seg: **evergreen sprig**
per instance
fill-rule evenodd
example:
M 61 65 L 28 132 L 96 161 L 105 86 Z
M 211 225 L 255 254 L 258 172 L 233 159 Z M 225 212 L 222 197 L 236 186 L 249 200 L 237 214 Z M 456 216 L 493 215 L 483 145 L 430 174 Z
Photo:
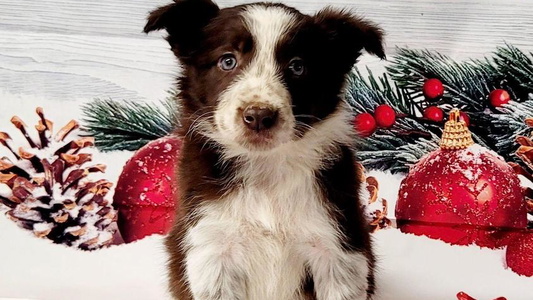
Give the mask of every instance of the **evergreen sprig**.
M 532 132 L 532 128 L 526 125 L 525 119 L 533 117 L 533 99 L 522 102 L 516 102 L 499 109 L 499 113 L 492 113 L 488 115 L 488 122 L 485 123 L 491 123 L 491 129 L 487 137 L 490 141 L 490 143 L 495 151 L 515 162 L 522 162 L 514 154 L 518 146 L 515 139 L 519 136 L 531 136 Z
M 173 100 L 170 98 L 160 103 L 141 103 L 133 101 L 118 101 L 110 99 L 97 99 L 84 105 L 82 108 L 84 114 L 83 123 L 83 129 L 87 134 L 95 137 L 95 143 L 98 149 L 102 151 L 127 150 L 133 151 L 138 149 L 150 141 L 169 134 L 178 125 L 176 113 L 177 110 Z
M 358 150 L 358 157 L 368 169 L 385 169 L 395 172 L 404 172 L 408 170 L 408 166 L 414 163 L 425 154 L 437 147 L 438 137 L 436 133 L 440 132 L 440 127 L 430 121 L 419 118 L 414 115 L 416 109 L 409 94 L 392 83 L 386 75 L 377 79 L 368 68 L 368 76 L 366 80 L 357 69 L 348 76 L 348 88 L 346 92 L 346 98 L 356 114 L 367 112 L 372 113 L 379 104 L 388 104 L 400 115 L 392 129 L 378 129 L 376 133 L 369 137 L 359 140 Z
M 400 115 L 395 125 L 388 129 L 379 129 L 374 135 L 362 140 L 360 157 L 364 165 L 370 168 L 389 169 L 394 172 L 407 171 L 408 165 L 414 163 L 422 156 L 435 148 L 442 131 L 443 124 L 436 124 L 423 119 L 422 114 L 423 108 L 429 105 L 438 105 L 447 112 L 455 107 L 467 112 L 471 121 L 470 129 L 476 142 L 495 151 L 508 160 L 520 162 L 513 153 L 517 147 L 514 139 L 519 135 L 531 135 L 532 129 L 524 125 L 524 118 L 533 116 L 533 54 L 528 55 L 510 45 L 496 49 L 493 58 L 482 60 L 472 60 L 457 62 L 445 55 L 427 50 L 415 50 L 400 48 L 390 64 L 386 68 L 387 72 L 384 76 L 377 78 L 370 72 L 365 80 L 357 70 L 350 78 L 347 93 L 347 98 L 354 108 L 355 113 L 372 112 L 379 104 L 389 104 Z M 437 78 L 444 84 L 446 93 L 437 103 L 428 103 L 424 97 L 422 87 L 425 81 L 431 78 Z M 490 92 L 500 87 L 511 94 L 513 101 L 497 109 L 490 106 L 489 97 Z M 419 135 L 401 135 L 405 132 L 419 132 Z
M 393 172 L 404 172 L 424 155 L 438 147 L 438 141 L 442 133 L 443 124 L 430 121 L 422 117 L 423 109 L 429 105 L 437 105 L 447 112 L 452 108 L 458 108 L 469 114 L 473 138 L 476 142 L 495 151 L 508 160 L 520 162 L 514 155 L 516 148 L 515 138 L 520 135 L 531 136 L 533 129 L 524 125 L 524 118 L 533 117 L 533 54 L 523 52 L 510 44 L 496 49 L 493 56 L 482 60 L 471 60 L 456 62 L 449 57 L 433 51 L 399 48 L 382 76 L 376 76 L 367 68 L 368 75 L 364 76 L 357 70 L 350 74 L 345 95 L 355 114 L 367 112 L 372 113 L 378 105 L 388 104 L 398 113 L 397 122 L 389 129 L 378 129 L 372 136 L 359 140 L 359 158 L 367 168 L 387 169 Z M 177 126 L 175 114 L 178 110 L 171 101 L 163 102 L 161 106 L 129 101 L 97 100 L 84 106 L 86 132 L 96 137 L 97 146 L 103 151 L 116 150 L 136 150 L 149 141 L 168 134 Z M 436 78 L 444 83 L 445 95 L 436 102 L 428 103 L 422 92 L 423 83 L 430 78 Z M 489 93 L 498 88 L 506 89 L 515 101 L 498 108 L 490 107 Z
M 515 47 L 511 45 L 506 45 L 506 47 L 498 47 L 491 64 L 493 66 L 497 73 L 501 74 L 504 81 L 508 81 L 508 85 L 513 86 L 516 98 L 523 101 L 524 100 L 533 98 L 531 94 L 533 90 L 533 53 L 526 54 Z
M 411 97 L 415 101 L 423 101 L 424 97 L 422 92 L 422 88 L 425 81 L 430 78 L 436 78 L 442 81 L 446 88 L 442 102 L 452 102 L 462 110 L 468 112 L 479 112 L 488 107 L 486 99 L 491 91 L 498 88 L 504 88 L 512 93 L 511 87 L 500 84 L 500 73 L 495 71 L 484 61 L 476 60 L 472 60 L 464 62 L 456 62 L 447 56 L 436 52 L 432 52 L 428 50 L 415 50 L 400 48 L 397 54 L 390 65 L 386 67 L 387 71 L 400 88 L 404 89 Z

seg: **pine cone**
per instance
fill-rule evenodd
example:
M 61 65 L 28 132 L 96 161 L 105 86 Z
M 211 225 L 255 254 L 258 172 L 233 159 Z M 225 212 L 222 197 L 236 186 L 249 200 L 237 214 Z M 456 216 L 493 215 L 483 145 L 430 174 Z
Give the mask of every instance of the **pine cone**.
M 53 135 L 53 123 L 45 118 L 42 108 L 37 108 L 36 112 L 40 119 L 35 127 L 38 134 L 37 142 L 28 133 L 26 124 L 19 118 L 15 116 L 10 120 L 22 134 L 30 147 L 26 148 L 21 147 L 16 151 L 12 145 L 13 141 L 7 133 L 0 131 L 0 143 L 9 150 L 13 158 L 4 157 L 0 159 L 0 203 L 8 207 L 7 215 L 20 226 L 31 231 L 38 237 L 45 237 L 58 244 L 63 244 L 85 250 L 94 250 L 110 244 L 116 229 L 116 213 L 106 197 L 112 184 L 104 179 L 93 181 L 94 173 L 103 173 L 107 167 L 101 164 L 91 165 L 92 155 L 89 150 L 94 146 L 94 139 L 89 137 L 78 138 L 75 134 L 79 127 L 78 123 L 72 120 Z M 73 139 L 68 138 L 75 135 Z
M 515 153 L 523 162 L 526 167 L 525 168 L 518 164 L 514 163 L 508 163 L 512 166 L 516 173 L 522 175 L 533 183 L 533 177 L 532 173 L 533 169 L 533 142 L 530 137 L 522 136 L 517 136 L 516 141 L 520 146 Z M 528 228 L 533 228 L 533 191 L 530 187 L 526 187 L 524 191 L 525 199 L 529 215 L 531 216 Z M 533 127 L 533 118 L 529 118 L 524 121 L 530 128 Z
M 364 169 L 362 165 L 358 163 L 357 167 L 361 169 L 362 178 L 363 186 L 366 189 L 362 191 L 363 201 L 363 208 L 367 219 L 369 223 L 370 227 L 372 233 L 377 231 L 383 229 L 390 227 L 392 223 L 387 217 L 388 209 L 387 200 L 383 199 L 378 199 L 378 194 L 379 186 L 378 182 L 376 178 L 371 176 L 367 178 L 364 174 Z

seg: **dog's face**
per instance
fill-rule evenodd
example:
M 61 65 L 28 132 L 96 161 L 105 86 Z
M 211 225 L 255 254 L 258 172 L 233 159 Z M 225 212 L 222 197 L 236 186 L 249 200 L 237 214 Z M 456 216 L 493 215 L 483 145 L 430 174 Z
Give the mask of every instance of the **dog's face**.
M 341 101 L 341 94 L 346 75 L 351 69 L 362 49 L 383 58 L 382 33 L 376 26 L 343 11 L 325 9 L 313 16 L 308 16 L 284 5 L 259 3 L 221 9 L 209 0 L 175 0 L 175 3 L 160 8 L 150 14 L 145 32 L 164 28 L 169 32 L 168 39 L 173 51 L 183 64 L 184 74 L 180 80 L 181 96 L 183 103 L 183 124 L 187 130 L 202 133 L 225 147 L 239 148 L 248 151 L 268 151 L 282 144 L 301 139 L 306 132 L 335 112 Z

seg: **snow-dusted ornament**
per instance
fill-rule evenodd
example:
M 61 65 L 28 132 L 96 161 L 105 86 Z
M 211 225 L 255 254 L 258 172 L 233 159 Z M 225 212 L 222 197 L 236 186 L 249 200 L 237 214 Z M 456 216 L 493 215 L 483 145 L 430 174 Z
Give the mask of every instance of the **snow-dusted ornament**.
M 53 122 L 45 118 L 42 108 L 37 108 L 36 112 L 40 119 L 35 127 L 39 138 L 32 137 L 27 126 L 19 117 L 14 116 L 10 122 L 22 133 L 29 147 L 16 148 L 14 140 L 6 132 L 0 132 L 0 142 L 8 151 L 11 157 L 1 157 L 0 162 L 0 206 L 8 207 L 6 215 L 20 226 L 31 231 L 38 237 L 47 238 L 55 243 L 85 250 L 94 250 L 110 244 L 116 231 L 116 213 L 106 196 L 112 184 L 96 174 L 105 172 L 106 165 L 92 163 L 92 151 L 94 151 L 94 140 L 90 137 L 79 137 L 78 133 L 79 123 L 73 120 L 53 134 Z
M 474 243 L 482 247 L 497 248 L 505 246 L 511 236 L 510 233 L 524 229 L 527 225 L 526 207 L 519 179 L 511 167 L 496 153 L 474 143 L 464 121 L 460 119 L 460 111 L 452 110 L 441 139 L 440 148 L 428 154 L 412 167 L 400 186 L 399 197 L 395 212 L 398 225 L 402 232 L 411 233 L 445 241 L 452 244 L 468 245 Z
M 168 232 L 174 220 L 178 188 L 176 176 L 177 164 L 181 146 L 181 140 L 173 136 L 167 136 L 150 142 L 137 151 L 125 165 L 117 183 L 114 198 L 114 205 L 118 211 L 118 226 L 125 243 L 132 242 L 153 234 L 164 234 Z

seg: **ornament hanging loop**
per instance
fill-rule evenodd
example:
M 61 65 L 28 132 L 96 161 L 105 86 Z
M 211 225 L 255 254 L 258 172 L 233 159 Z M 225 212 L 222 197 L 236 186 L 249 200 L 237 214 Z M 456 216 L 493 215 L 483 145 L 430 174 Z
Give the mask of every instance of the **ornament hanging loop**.
M 449 120 L 452 120 L 456 122 L 460 122 L 460 113 L 459 109 L 453 108 L 450 112 Z
M 471 133 L 463 120 L 460 119 L 460 111 L 457 109 L 452 109 L 449 116 L 449 120 L 445 124 L 445 126 L 440 143 L 439 144 L 442 149 L 451 150 L 464 149 L 474 144 Z

